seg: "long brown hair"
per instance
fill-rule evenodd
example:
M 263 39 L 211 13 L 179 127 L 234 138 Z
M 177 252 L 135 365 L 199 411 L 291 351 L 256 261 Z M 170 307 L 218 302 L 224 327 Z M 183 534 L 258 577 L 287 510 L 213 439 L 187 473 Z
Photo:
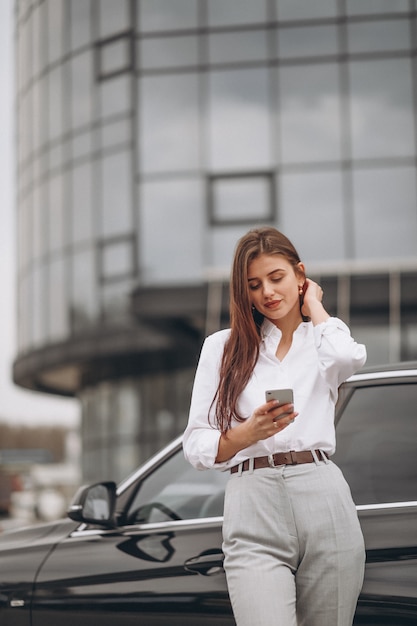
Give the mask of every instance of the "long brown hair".
M 301 262 L 299 256 L 293 245 L 287 237 L 273 227 L 263 227 L 250 231 L 238 241 L 233 260 L 230 283 L 230 314 L 231 334 L 225 346 L 220 369 L 220 380 L 213 403 L 216 402 L 215 411 L 216 424 L 220 431 L 224 433 L 229 429 L 233 417 L 239 421 L 246 419 L 238 413 L 237 406 L 238 398 L 251 376 L 259 354 L 260 336 L 260 328 L 264 318 L 257 310 L 252 307 L 248 282 L 248 266 L 254 259 L 263 254 L 272 255 L 276 254 L 285 257 L 294 268 Z

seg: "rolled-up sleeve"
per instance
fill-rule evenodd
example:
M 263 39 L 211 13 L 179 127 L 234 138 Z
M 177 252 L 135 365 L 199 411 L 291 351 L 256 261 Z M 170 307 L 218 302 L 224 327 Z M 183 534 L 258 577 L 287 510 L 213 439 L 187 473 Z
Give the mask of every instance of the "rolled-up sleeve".
M 351 335 L 350 331 L 346 324 L 341 320 L 332 316 L 327 321 L 317 325 L 314 329 L 315 342 L 319 357 L 319 366 L 324 377 L 327 381 L 331 389 L 336 389 L 348 378 L 365 364 L 367 356 L 366 347 L 362 344 L 356 342 Z
M 201 470 L 213 468 L 221 468 L 223 464 L 217 464 L 215 460 L 217 455 L 220 433 L 214 422 L 214 405 L 212 405 L 217 389 L 219 378 L 219 370 L 225 342 L 230 331 L 221 331 L 208 337 L 204 342 L 196 372 L 192 393 L 188 425 L 184 433 L 183 442 L 184 457 L 197 469 Z

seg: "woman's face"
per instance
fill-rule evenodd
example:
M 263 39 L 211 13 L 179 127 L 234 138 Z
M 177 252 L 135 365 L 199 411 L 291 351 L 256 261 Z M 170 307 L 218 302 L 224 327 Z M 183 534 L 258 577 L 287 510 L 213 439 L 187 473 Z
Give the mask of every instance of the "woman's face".
M 276 325 L 280 327 L 280 322 L 287 320 L 287 316 L 301 318 L 299 303 L 299 288 L 304 282 L 304 267 L 301 262 L 295 268 L 286 258 L 280 255 L 270 255 L 262 254 L 251 262 L 248 267 L 248 275 L 249 289 L 252 303 L 258 311 Z

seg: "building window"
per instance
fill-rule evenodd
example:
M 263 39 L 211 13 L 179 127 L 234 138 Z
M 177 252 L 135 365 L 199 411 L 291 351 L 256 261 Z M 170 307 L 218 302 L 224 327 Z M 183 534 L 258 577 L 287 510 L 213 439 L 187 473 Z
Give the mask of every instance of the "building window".
M 226 225 L 248 223 L 253 223 L 261 221 L 269 222 L 274 220 L 274 208 L 275 202 L 273 181 L 271 173 L 258 173 L 254 174 L 213 176 L 209 178 L 209 217 L 211 225 Z
M 133 43 L 132 33 L 129 31 L 117 36 L 104 40 L 98 42 L 96 48 L 96 80 L 105 80 L 121 74 L 133 71 L 134 64 Z

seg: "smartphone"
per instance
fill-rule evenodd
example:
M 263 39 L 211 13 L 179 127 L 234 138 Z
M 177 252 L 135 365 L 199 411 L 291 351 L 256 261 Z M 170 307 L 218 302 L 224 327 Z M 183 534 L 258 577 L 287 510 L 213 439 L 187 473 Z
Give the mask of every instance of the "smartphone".
M 293 404 L 293 390 L 289 388 L 285 389 L 279 389 L 267 390 L 265 393 L 265 397 L 267 402 L 274 399 L 279 401 L 279 405 L 278 406 L 289 403 Z M 286 412 L 275 419 L 280 419 L 288 415 L 290 412 Z

